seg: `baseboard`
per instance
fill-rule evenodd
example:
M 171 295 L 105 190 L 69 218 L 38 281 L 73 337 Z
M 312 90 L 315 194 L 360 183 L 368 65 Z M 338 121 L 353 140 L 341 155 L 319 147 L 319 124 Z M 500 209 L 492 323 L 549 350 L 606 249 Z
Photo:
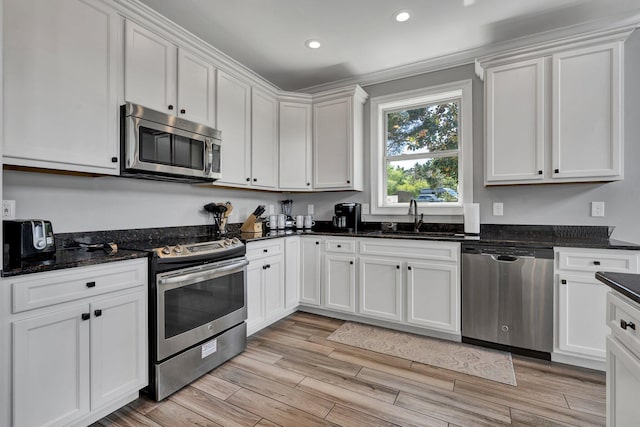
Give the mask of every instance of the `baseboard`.
M 588 358 L 584 357 L 569 355 L 556 352 L 552 352 L 551 355 L 551 361 L 556 362 L 600 371 L 606 371 L 606 360 Z

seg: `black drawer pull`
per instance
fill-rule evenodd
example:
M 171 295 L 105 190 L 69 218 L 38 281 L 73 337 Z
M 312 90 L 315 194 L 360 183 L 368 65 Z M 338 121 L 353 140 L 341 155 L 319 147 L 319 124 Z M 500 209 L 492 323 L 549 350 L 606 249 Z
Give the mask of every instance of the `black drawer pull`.
M 174 108 L 174 106 L 172 105 L 168 105 L 168 110 L 173 110 Z
M 111 160 L 112 163 L 117 163 L 118 159 L 117 157 L 112 157 Z
M 596 265 L 600 265 L 601 264 L 600 261 L 593 261 L 593 264 Z
M 82 313 L 81 317 L 83 321 L 84 320 L 88 320 L 90 317 L 90 313 Z
M 554 169 L 554 173 L 558 174 L 559 173 L 559 169 Z
M 350 265 L 353 265 L 354 263 L 354 261 L 350 261 Z
M 410 266 L 408 266 L 408 270 L 412 270 L 412 267 Z
M 562 279 L 561 282 L 561 284 L 567 284 L 567 281 L 564 279 Z
M 317 241 L 314 243 L 317 245 L 319 245 L 319 242 Z
M 341 248 L 342 246 L 338 244 L 337 247 L 337 248 Z
M 100 317 L 102 314 L 102 310 L 100 309 L 98 309 L 94 311 L 94 314 L 96 317 Z
M 398 265 L 395 267 L 398 269 L 400 269 L 400 266 Z
M 268 249 L 263 249 L 263 252 L 266 253 L 268 252 Z
M 538 172 L 539 175 L 542 175 L 543 173 L 542 169 L 541 171 L 540 169 Z
M 632 322 L 627 322 L 623 319 L 621 319 L 620 322 L 620 327 L 625 330 L 628 328 L 635 330 L 636 328 L 635 324 Z
M 185 109 L 181 109 L 180 112 L 181 114 L 185 114 L 186 112 L 186 110 Z
M 92 282 L 87 282 L 86 285 L 88 288 L 92 288 L 96 286 L 96 285 L 95 281 L 90 281 Z

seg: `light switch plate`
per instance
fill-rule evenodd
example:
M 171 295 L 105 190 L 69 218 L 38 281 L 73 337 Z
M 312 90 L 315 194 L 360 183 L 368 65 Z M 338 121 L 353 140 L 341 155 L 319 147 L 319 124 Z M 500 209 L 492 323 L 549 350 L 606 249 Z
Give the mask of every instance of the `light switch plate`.
M 592 203 L 591 201 L 591 216 L 594 217 L 604 217 L 605 215 L 605 203 L 600 201 L 601 202 L 597 202 L 593 201 Z
M 503 216 L 503 203 L 499 202 L 494 202 L 493 205 L 493 215 L 496 216 Z

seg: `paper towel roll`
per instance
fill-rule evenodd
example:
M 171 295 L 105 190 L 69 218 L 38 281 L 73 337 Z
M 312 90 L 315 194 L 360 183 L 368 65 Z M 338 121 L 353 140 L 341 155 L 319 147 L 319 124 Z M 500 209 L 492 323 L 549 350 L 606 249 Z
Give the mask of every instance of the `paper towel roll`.
M 479 234 L 480 232 L 479 207 L 479 203 L 463 203 L 464 223 L 464 230 L 465 234 Z

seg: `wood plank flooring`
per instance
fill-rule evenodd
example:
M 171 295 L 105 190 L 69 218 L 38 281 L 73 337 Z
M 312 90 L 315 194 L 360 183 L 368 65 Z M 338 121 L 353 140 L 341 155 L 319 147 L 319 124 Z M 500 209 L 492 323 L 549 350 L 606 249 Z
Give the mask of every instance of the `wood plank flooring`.
M 331 426 L 360 427 L 383 426 L 560 426 L 605 426 L 605 374 L 600 372 L 514 356 L 514 365 L 518 386 L 515 387 L 325 340 L 343 322 L 335 319 L 298 312 L 255 334 L 249 339 L 247 351 L 161 402 L 155 402 L 143 397 L 100 420 L 92 426 L 126 427 L 131 426 L 173 427 L 188 426 Z

